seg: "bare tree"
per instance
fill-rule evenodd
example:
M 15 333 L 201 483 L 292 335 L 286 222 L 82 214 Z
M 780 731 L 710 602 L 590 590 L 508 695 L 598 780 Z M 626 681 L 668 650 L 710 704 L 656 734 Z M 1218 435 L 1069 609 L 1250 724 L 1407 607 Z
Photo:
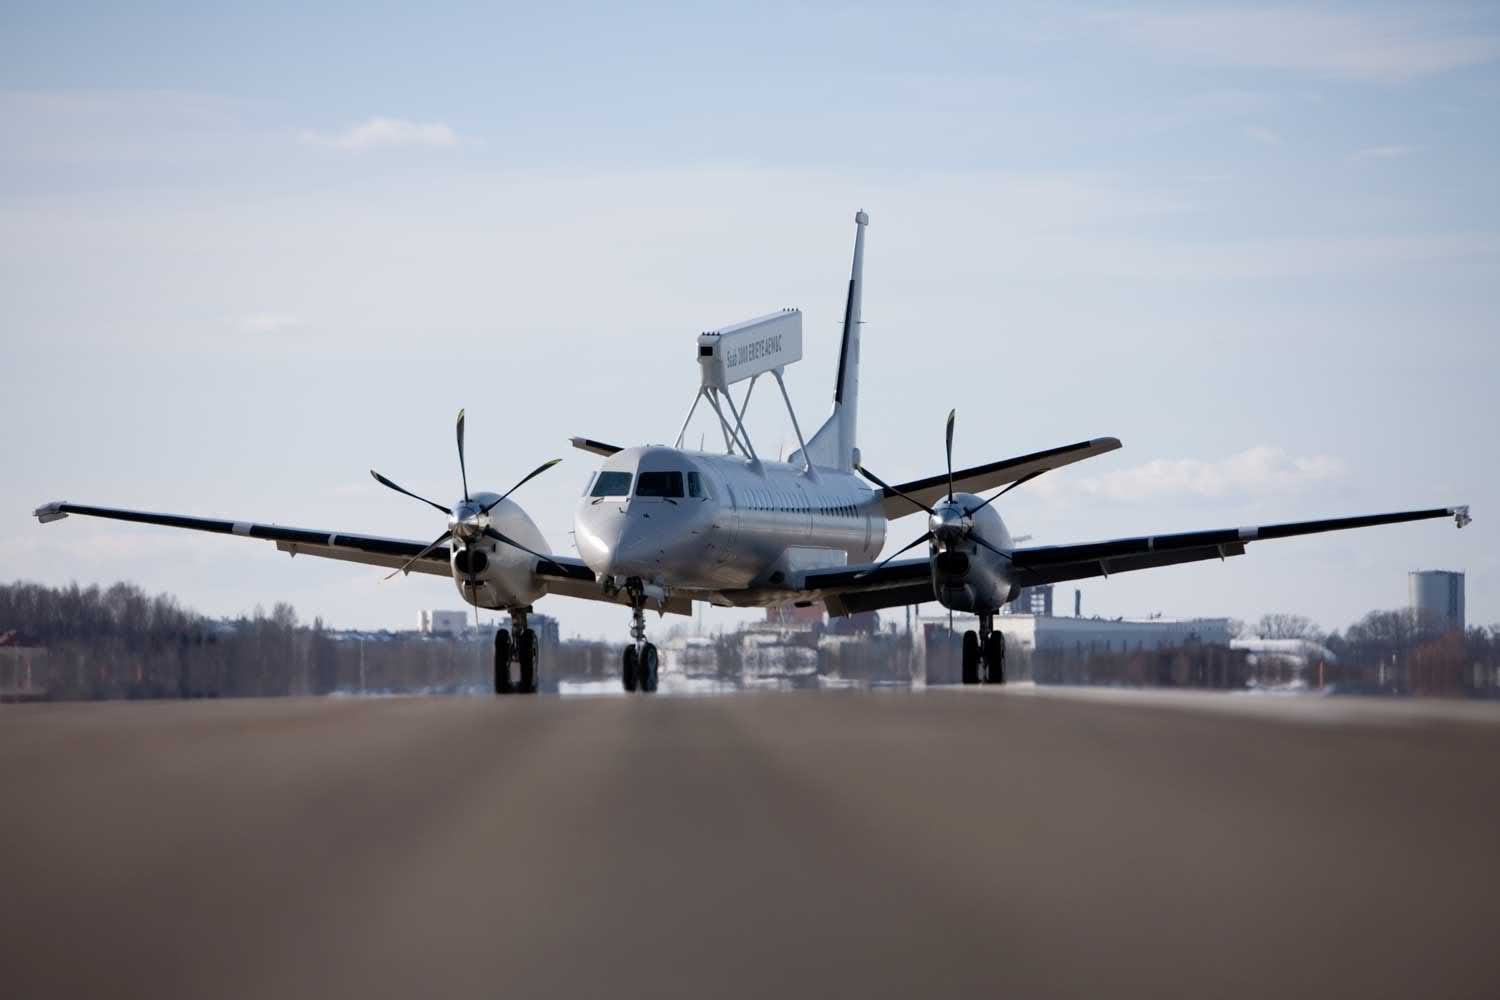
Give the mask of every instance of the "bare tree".
M 1303 616 L 1285 613 L 1269 613 L 1263 615 L 1256 627 L 1256 632 L 1259 637 L 1265 639 L 1318 639 L 1322 633 L 1311 620 Z

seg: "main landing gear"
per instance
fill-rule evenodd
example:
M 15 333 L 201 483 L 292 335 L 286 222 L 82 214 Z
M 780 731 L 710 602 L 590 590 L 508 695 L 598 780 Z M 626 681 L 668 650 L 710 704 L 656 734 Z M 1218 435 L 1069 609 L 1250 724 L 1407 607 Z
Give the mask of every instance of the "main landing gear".
M 633 580 L 627 587 L 632 609 L 631 635 L 634 642 L 625 648 L 623 655 L 622 678 L 624 689 L 628 692 L 654 693 L 658 688 L 658 653 L 656 647 L 646 640 L 644 613 L 645 597 L 638 583 Z
M 962 648 L 962 684 L 969 685 L 982 683 L 995 684 L 1004 684 L 1006 646 L 1003 633 L 993 630 L 993 613 L 979 613 L 979 632 L 971 630 L 964 633 Z
M 527 625 L 527 616 L 532 609 L 528 606 L 510 610 L 512 622 L 509 630 L 501 629 L 496 632 L 494 643 L 494 682 L 496 695 L 515 693 L 532 694 L 538 691 L 539 647 L 536 632 Z M 512 661 L 519 663 L 519 679 L 513 684 L 511 674 Z

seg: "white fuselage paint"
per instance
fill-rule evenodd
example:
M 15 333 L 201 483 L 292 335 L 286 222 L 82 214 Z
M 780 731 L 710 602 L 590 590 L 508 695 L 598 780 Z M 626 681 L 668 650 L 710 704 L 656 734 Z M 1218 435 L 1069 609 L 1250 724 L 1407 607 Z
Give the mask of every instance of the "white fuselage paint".
M 628 448 L 610 457 L 592 479 L 576 509 L 574 540 L 582 559 L 603 579 L 639 579 L 673 591 L 722 593 L 747 588 L 796 587 L 805 572 L 871 561 L 884 545 L 886 523 L 879 494 L 852 473 L 769 462 L 754 462 L 739 456 L 684 451 L 665 447 Z M 640 473 L 679 472 L 685 481 L 682 497 L 637 496 Z M 630 476 L 629 486 L 594 497 L 595 485 L 612 472 Z M 697 475 L 700 496 L 690 496 L 688 473 Z

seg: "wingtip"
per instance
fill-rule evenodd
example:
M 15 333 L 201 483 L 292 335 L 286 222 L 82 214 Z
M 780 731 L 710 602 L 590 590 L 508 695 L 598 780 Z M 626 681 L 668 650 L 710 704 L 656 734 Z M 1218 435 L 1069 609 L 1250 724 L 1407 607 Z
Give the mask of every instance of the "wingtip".
M 1450 513 L 1454 516 L 1457 528 L 1462 529 L 1472 522 L 1469 505 L 1460 505 L 1450 509 Z
M 60 508 L 66 505 L 67 501 L 55 501 L 42 505 L 34 510 L 33 516 L 37 517 L 40 523 L 44 524 L 65 518 L 69 515 Z

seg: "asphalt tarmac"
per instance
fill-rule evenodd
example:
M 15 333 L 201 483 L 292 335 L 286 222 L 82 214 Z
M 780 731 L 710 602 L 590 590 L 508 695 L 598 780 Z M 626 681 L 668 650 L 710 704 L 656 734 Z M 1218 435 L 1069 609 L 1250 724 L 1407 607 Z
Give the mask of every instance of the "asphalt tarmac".
M 0 707 L 0 992 L 9 997 L 890 996 L 1500 996 L 1500 706 L 1400 705 L 1355 699 L 1109 696 L 1023 689 L 670 697 L 346 699 Z

